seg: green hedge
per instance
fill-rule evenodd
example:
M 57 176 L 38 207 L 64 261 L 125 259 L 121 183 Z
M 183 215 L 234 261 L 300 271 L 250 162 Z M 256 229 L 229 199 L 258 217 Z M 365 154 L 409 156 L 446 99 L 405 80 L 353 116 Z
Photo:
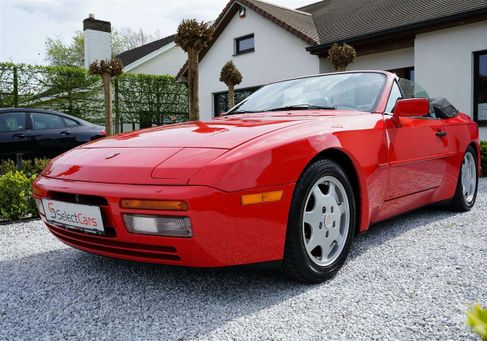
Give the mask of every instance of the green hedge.
M 10 160 L 6 160 L 0 161 L 0 221 L 13 221 L 38 216 L 36 205 L 32 195 L 31 189 L 32 183 L 40 172 L 43 170 L 49 161 L 48 159 L 35 159 L 33 160 L 27 160 L 23 161 L 23 169 L 20 171 L 17 170 L 14 162 Z
M 104 124 L 104 99 L 101 79 L 97 76 L 90 75 L 85 68 L 66 66 L 42 66 L 6 63 L 0 63 L 0 107 L 30 107 L 48 109 L 64 112 L 71 115 L 76 116 L 94 123 Z M 123 123 L 140 123 L 142 127 L 149 127 L 153 124 L 165 124 L 184 121 L 188 121 L 188 97 L 186 85 L 177 83 L 174 77 L 165 75 L 124 74 L 112 79 L 113 87 L 113 118 L 117 126 Z
M 18 171 L 10 171 L 0 177 L 0 219 L 8 221 L 18 220 L 29 217 L 36 216 L 37 212 L 35 201 L 33 199 L 31 191 L 31 185 L 36 176 L 28 177 L 23 173 Z

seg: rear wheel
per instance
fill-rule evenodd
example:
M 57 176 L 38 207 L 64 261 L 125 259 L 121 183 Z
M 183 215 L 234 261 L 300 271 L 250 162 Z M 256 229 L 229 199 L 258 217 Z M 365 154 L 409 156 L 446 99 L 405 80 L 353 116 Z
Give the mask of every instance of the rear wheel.
M 294 279 L 302 282 L 315 283 L 321 282 L 333 276 L 343 264 L 348 254 L 355 230 L 356 214 L 355 201 L 351 184 L 343 169 L 336 163 L 330 160 L 321 160 L 312 164 L 303 174 L 297 184 L 293 197 L 289 217 L 283 265 L 284 272 Z
M 450 208 L 455 211 L 468 211 L 474 206 L 477 194 L 478 180 L 478 173 L 477 160 L 475 150 L 471 147 L 469 147 L 466 152 L 463 159 L 458 180 L 455 194 L 450 203 Z

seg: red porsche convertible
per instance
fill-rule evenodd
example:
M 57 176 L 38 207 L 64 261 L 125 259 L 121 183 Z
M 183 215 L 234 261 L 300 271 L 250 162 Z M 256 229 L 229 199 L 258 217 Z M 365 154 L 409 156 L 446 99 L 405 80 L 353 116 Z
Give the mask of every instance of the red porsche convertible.
M 443 202 L 451 209 L 466 212 L 475 204 L 480 166 L 478 127 L 466 114 L 460 113 L 444 99 L 432 99 L 415 83 L 397 78 L 394 74 L 376 70 L 325 74 L 277 82 L 263 87 L 227 113 L 208 122 L 192 122 L 126 133 L 80 146 L 54 159 L 34 183 L 33 191 L 42 218 L 51 232 L 65 244 L 91 253 L 130 260 L 196 267 L 219 267 L 281 260 L 282 270 L 293 278 L 305 282 L 320 282 L 335 274 L 345 261 L 355 234 L 366 231 L 371 224 L 428 204 Z

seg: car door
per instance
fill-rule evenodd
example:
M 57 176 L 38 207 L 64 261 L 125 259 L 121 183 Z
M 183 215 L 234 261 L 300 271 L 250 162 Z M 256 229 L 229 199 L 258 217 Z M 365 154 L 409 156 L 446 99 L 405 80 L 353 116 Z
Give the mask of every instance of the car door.
M 18 153 L 25 154 L 29 154 L 32 148 L 31 141 L 29 137 L 30 133 L 27 126 L 27 117 L 25 112 L 4 112 L 0 114 L 0 157 L 4 158 L 8 157 L 12 158 Z
M 420 117 L 400 117 L 400 127 L 394 123 L 392 119 L 393 105 L 400 93 L 402 98 L 414 97 L 413 91 L 417 92 L 420 87 L 416 84 L 402 83 L 407 85 L 400 87 L 398 83 L 395 83 L 388 106 L 386 116 L 386 126 L 389 148 L 389 182 L 386 200 L 394 199 L 438 187 L 442 182 L 447 165 L 448 147 L 448 140 L 443 121 L 432 114 Z M 422 90 L 419 97 L 427 96 Z
M 32 129 L 31 136 L 36 152 L 36 156 L 41 157 L 54 157 L 72 148 L 75 144 L 75 136 L 66 125 L 62 116 L 51 113 L 37 112 L 31 112 L 30 117 L 32 124 Z

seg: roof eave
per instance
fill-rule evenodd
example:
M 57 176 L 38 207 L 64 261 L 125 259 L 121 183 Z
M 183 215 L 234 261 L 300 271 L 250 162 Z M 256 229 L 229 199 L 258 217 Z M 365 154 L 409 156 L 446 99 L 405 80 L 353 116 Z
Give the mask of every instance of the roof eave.
M 263 11 L 259 8 L 255 6 L 251 3 L 245 0 L 230 0 L 228 4 L 225 7 L 220 15 L 215 22 L 213 26 L 217 30 L 221 24 L 226 22 L 224 20 L 226 16 L 230 14 L 233 7 L 235 5 L 245 6 L 274 23 L 311 45 L 317 45 L 318 41 L 303 33 L 272 16 Z M 176 77 L 178 82 L 184 82 L 185 76 L 187 72 L 187 62 L 178 73 Z M 212 46 L 211 42 L 209 47 L 201 53 L 200 57 L 200 61 L 204 56 L 206 52 Z M 225 29 L 225 25 L 222 29 Z M 217 35 L 216 39 L 219 37 Z M 227 25 L 228 23 L 224 24 Z
M 437 29 L 446 28 L 444 25 L 460 20 L 460 21 L 468 19 L 477 19 L 482 20 L 487 14 L 487 7 L 482 9 L 458 14 L 454 15 L 421 22 L 402 26 L 386 30 L 340 40 L 308 47 L 305 49 L 313 55 L 319 55 L 328 50 L 335 43 L 340 44 L 344 43 L 351 44 L 361 43 L 367 41 L 378 40 L 398 34 L 402 34 L 410 32 L 412 34 L 423 31 L 432 31 Z

